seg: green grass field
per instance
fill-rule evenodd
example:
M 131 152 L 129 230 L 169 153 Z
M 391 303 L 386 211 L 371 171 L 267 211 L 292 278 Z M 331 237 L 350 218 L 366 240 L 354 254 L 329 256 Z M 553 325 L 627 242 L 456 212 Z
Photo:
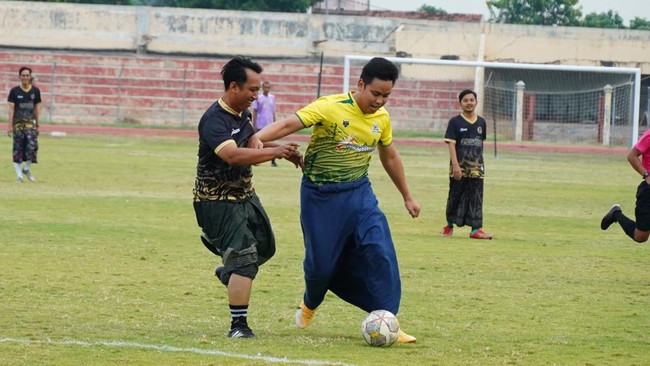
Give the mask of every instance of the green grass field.
M 633 214 L 635 188 L 639 180 L 622 155 L 601 155 L 503 152 L 497 159 L 488 154 L 484 213 L 486 230 L 496 236 L 492 241 L 469 240 L 467 228 L 457 229 L 454 239 L 440 237 L 447 191 L 447 149 L 399 146 L 414 195 L 422 205 L 421 217 L 411 219 L 375 155 L 370 175 L 381 206 L 390 221 L 401 267 L 403 292 L 400 321 L 406 331 L 418 337 L 418 344 L 376 349 L 365 345 L 358 330 L 365 313 L 329 294 L 309 329 L 295 329 L 292 317 L 302 294 L 302 242 L 298 214 L 299 171 L 283 160 L 277 169 L 267 163 L 255 168 L 254 184 L 271 218 L 279 245 L 277 255 L 262 268 L 255 283 L 248 321 L 259 337 L 250 341 L 225 339 L 229 318 L 225 290 L 212 275 L 218 260 L 201 245 L 191 203 L 197 141 L 193 138 L 106 136 L 41 137 L 40 163 L 32 169 L 38 182 L 16 184 L 10 157 L 10 138 L 0 140 L 5 157 L 0 183 L 0 365 L 250 365 L 289 364 L 306 365 L 646 365 L 650 363 L 650 304 L 649 247 L 632 242 L 616 224 L 607 232 L 599 230 L 600 217 L 617 201 L 627 214 Z

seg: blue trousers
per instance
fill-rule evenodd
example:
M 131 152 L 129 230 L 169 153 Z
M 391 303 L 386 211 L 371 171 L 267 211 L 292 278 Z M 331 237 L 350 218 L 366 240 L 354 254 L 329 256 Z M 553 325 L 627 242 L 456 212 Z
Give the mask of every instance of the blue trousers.
M 399 309 L 401 294 L 401 282 L 395 249 L 386 217 L 380 209 L 368 178 L 363 178 L 358 181 L 317 186 L 304 177 L 301 188 L 301 220 L 305 249 L 305 258 L 303 264 L 306 288 L 303 301 L 311 309 L 316 309 L 324 299 L 326 292 L 330 290 L 343 300 L 368 312 L 381 309 L 397 314 Z

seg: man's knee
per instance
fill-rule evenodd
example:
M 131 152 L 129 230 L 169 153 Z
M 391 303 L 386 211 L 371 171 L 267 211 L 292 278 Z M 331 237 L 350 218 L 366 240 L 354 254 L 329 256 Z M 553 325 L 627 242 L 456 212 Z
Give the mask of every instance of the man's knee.
M 637 243 L 642 243 L 647 241 L 650 235 L 650 231 L 642 231 L 638 229 L 636 229 L 634 233 L 634 241 L 639 242 Z

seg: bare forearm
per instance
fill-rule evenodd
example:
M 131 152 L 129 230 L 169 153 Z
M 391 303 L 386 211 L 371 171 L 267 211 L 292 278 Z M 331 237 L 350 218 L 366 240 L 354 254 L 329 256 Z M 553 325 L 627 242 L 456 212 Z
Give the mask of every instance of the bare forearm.
M 627 157 L 627 159 L 630 164 L 635 171 L 642 175 L 645 171 L 645 170 L 639 157 L 640 157 L 641 153 L 635 148 L 633 148 L 629 153 Z
M 262 142 L 274 141 L 281 138 L 291 134 L 305 127 L 295 115 L 286 119 L 275 122 L 272 123 L 263 129 L 257 132 L 256 135 Z

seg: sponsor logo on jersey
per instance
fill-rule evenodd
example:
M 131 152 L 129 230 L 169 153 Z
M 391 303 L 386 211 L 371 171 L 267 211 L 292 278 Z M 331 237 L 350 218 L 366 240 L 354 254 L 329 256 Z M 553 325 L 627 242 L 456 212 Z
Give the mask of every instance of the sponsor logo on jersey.
M 352 150 L 359 152 L 370 152 L 374 151 L 374 148 L 366 145 L 360 145 L 356 144 L 356 140 L 353 135 L 349 137 L 344 139 L 339 142 L 336 147 L 337 150 L 345 149 Z
M 238 127 L 237 129 L 233 129 L 231 133 L 231 137 L 232 136 L 240 132 L 240 130 Z

